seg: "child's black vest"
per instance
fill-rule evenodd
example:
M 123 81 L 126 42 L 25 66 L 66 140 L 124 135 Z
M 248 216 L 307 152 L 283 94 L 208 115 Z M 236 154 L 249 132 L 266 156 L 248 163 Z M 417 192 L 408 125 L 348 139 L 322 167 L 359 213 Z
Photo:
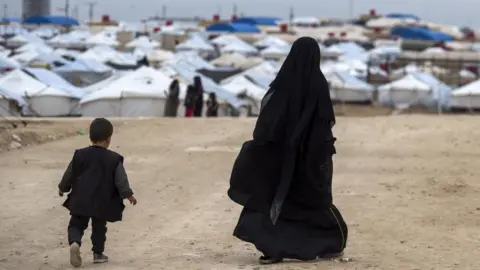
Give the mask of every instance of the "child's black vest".
M 115 184 L 115 174 L 118 164 L 123 161 L 123 157 L 117 153 L 101 147 L 95 146 L 91 146 L 82 149 L 76 150 L 72 162 L 72 166 L 74 178 L 71 191 L 63 206 L 70 210 L 70 214 L 79 216 L 92 217 L 111 222 L 122 220 L 122 214 L 125 207 Z

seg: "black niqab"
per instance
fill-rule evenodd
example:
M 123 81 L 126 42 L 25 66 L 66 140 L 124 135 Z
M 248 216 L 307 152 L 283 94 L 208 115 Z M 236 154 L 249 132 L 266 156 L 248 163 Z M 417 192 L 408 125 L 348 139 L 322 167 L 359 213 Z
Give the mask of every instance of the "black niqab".
M 271 209 L 270 216 L 274 224 L 278 218 L 285 198 L 287 194 L 293 177 L 297 155 L 301 147 L 301 143 L 310 124 L 314 119 L 328 122 L 331 128 L 335 123 L 335 118 L 327 81 L 320 69 L 320 50 L 317 41 L 309 37 L 303 37 L 294 42 L 289 54 L 283 64 L 265 97 L 266 101 L 259 116 L 254 132 L 254 139 L 266 142 L 283 142 L 283 163 L 281 177 Z
M 201 117 L 202 115 L 204 102 L 204 98 L 203 97 L 204 91 L 201 79 L 199 76 L 195 76 L 194 79 L 194 86 L 196 94 L 194 112 L 194 116 L 197 117 Z
M 290 141 L 292 147 L 298 146 L 298 141 L 312 117 L 314 112 L 317 112 L 316 117 L 330 122 L 332 127 L 335 123 L 335 118 L 327 81 L 320 69 L 320 50 L 317 41 L 309 37 L 303 37 L 295 41 L 287 57 L 274 80 L 270 85 L 271 89 L 267 93 L 268 99 L 268 106 L 265 106 L 259 116 L 254 134 L 267 141 L 278 141 L 279 136 L 282 135 L 281 139 Z
M 178 97 L 179 95 L 179 81 L 176 79 L 174 79 L 171 83 L 169 87 L 169 96 L 172 97 Z

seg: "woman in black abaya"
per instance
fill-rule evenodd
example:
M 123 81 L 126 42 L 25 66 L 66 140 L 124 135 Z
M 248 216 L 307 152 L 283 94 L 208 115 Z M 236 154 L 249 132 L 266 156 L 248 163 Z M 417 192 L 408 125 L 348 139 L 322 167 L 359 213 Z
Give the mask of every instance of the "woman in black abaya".
M 332 192 L 332 176 L 333 168 L 332 157 L 335 153 L 334 138 L 331 129 L 335 123 L 335 118 L 327 81 L 320 70 L 320 52 L 318 44 L 313 38 L 302 37 L 294 43 L 288 56 L 262 101 L 262 108 L 253 133 L 253 140 L 245 142 L 235 162 L 232 172 L 228 194 L 231 199 L 244 207 L 233 235 L 252 244 L 263 253 L 259 263 L 266 264 L 277 263 L 287 259 L 310 260 L 342 256 L 347 241 L 348 229 L 338 209 L 333 205 Z
M 169 90 L 167 94 L 166 104 L 164 110 L 164 116 L 167 117 L 177 117 L 178 108 L 179 104 L 179 96 L 180 90 L 179 83 L 178 79 L 174 79 L 171 83 L 169 87 Z
M 195 76 L 194 79 L 194 86 L 196 93 L 195 103 L 194 108 L 194 113 L 193 111 L 194 117 L 201 117 L 203 113 L 204 97 L 203 98 L 204 92 L 204 91 L 201 79 L 199 76 Z

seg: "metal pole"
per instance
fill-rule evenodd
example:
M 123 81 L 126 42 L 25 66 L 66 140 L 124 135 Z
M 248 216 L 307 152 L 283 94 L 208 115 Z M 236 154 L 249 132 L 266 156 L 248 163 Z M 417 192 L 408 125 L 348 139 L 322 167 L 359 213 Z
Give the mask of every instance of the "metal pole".
M 237 15 L 238 9 L 236 3 L 234 3 L 233 6 L 233 15 Z
M 353 15 L 354 11 L 354 0 L 349 0 L 349 19 L 353 19 L 354 13 Z
M 162 19 L 164 19 L 164 21 L 167 17 L 167 7 L 164 3 L 162 6 Z
M 65 0 L 65 17 L 69 17 L 69 16 L 70 11 L 69 13 L 70 6 L 70 0 Z
M 98 4 L 95 2 L 88 2 L 87 4 L 89 7 L 89 20 L 91 23 L 94 19 L 94 12 L 95 6 Z

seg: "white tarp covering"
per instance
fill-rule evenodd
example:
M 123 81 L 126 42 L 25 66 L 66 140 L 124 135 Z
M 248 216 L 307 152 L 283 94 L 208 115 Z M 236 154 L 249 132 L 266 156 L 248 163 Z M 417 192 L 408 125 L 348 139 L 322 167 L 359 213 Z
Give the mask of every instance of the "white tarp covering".
M 25 99 L 29 103 L 30 112 L 42 116 L 57 116 L 70 114 L 76 105 L 74 104 L 79 100 L 67 92 L 49 86 L 35 79 L 21 70 L 17 69 L 0 78 L 0 88 L 2 88 L 15 93 Z
M 383 85 L 378 88 L 378 99 L 381 104 L 392 106 L 416 106 L 434 109 L 443 108 L 448 108 L 450 105 L 451 88 L 446 85 L 431 75 L 426 73 L 412 73 L 396 81 Z
M 451 103 L 452 107 L 456 108 L 465 109 L 480 109 L 480 80 L 478 80 L 473 82 L 456 89 L 452 93 L 452 98 Z
M 106 117 L 110 116 L 127 117 L 158 117 L 163 116 L 165 103 L 165 94 L 172 80 L 160 72 L 148 67 L 142 67 L 136 71 L 128 74 L 120 79 L 114 81 L 102 89 L 92 93 L 86 96 L 80 101 L 82 114 L 85 116 L 90 116 L 97 117 L 102 116 Z
M 371 85 L 361 80 L 347 72 L 343 72 L 337 71 L 325 75 L 327 80 L 330 84 L 330 93 L 332 101 L 349 102 L 357 102 L 361 103 L 373 101 L 373 95 L 375 88 Z

